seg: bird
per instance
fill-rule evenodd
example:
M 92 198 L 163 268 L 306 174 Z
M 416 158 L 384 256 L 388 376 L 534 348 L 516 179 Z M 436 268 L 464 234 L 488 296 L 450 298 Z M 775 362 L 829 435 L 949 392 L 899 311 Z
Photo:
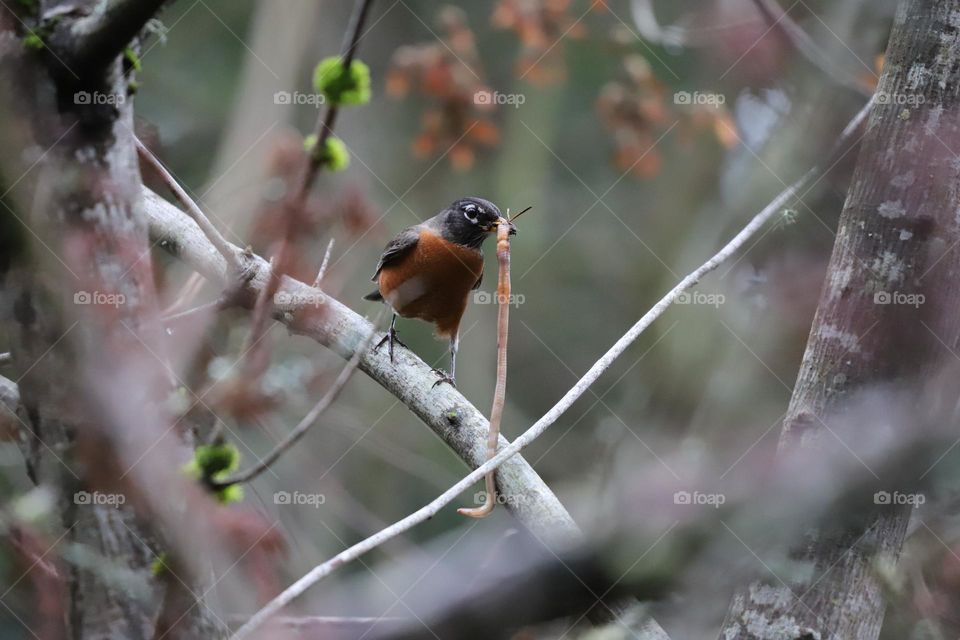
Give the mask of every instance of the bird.
M 455 377 L 460 323 L 466 309 L 470 292 L 481 287 L 484 266 L 482 246 L 487 237 L 494 235 L 501 224 L 509 224 L 509 235 L 516 235 L 516 228 L 491 201 L 476 197 L 465 197 L 455 201 L 430 219 L 402 230 L 385 246 L 371 280 L 379 285 L 377 290 L 365 296 L 367 300 L 385 302 L 393 312 L 389 330 L 374 348 L 374 353 L 387 343 L 391 363 L 394 358 L 394 343 L 407 348 L 397 337 L 396 324 L 398 317 L 420 319 L 434 324 L 437 337 L 449 339 L 450 365 L 449 374 L 435 368 L 440 377 L 434 384 L 447 383 L 456 386 Z

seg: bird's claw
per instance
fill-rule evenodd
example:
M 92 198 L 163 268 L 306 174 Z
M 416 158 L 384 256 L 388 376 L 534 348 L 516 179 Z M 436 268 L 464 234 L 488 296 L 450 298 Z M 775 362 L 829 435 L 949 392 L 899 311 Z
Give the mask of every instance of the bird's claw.
M 373 347 L 373 352 L 377 353 L 382 346 L 386 343 L 388 343 L 388 351 L 390 362 L 394 363 L 394 344 L 398 344 L 405 348 L 409 348 L 398 338 L 397 333 L 393 327 L 391 327 L 380 341 Z
M 440 369 L 432 369 L 432 372 L 438 375 L 439 379 L 432 384 L 431 388 L 434 388 L 441 384 L 446 383 L 450 384 L 452 387 L 456 388 L 455 379 L 446 372 Z

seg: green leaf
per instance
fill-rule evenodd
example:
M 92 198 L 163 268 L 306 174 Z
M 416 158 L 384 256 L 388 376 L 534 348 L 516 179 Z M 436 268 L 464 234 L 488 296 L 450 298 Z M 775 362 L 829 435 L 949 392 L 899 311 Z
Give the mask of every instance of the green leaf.
M 357 105 L 369 102 L 371 95 L 371 80 L 369 67 L 364 63 L 358 60 L 352 61 L 349 70 L 345 69 L 340 57 L 330 57 L 321 61 L 317 66 L 314 73 L 314 86 L 316 91 L 322 94 L 333 105 Z

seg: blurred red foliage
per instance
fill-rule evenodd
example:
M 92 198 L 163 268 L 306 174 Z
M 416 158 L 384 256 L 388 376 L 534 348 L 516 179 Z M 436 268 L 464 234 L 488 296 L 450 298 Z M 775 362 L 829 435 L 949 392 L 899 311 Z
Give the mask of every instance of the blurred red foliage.
M 492 22 L 495 27 L 514 30 L 520 41 L 522 49 L 516 68 L 518 76 L 534 84 L 547 85 L 562 82 L 567 78 L 563 42 L 568 38 L 576 39 L 584 37 L 588 31 L 581 22 L 582 16 L 575 18 L 570 12 L 572 0 L 500 0 L 493 11 Z M 601 0 L 593 0 L 588 10 L 604 8 L 606 4 Z
M 423 114 L 421 131 L 413 145 L 414 154 L 419 158 L 447 154 L 454 169 L 463 170 L 471 168 L 475 161 L 477 146 L 491 147 L 499 142 L 499 132 L 496 126 L 485 114 L 494 107 L 488 102 L 476 97 L 490 91 L 480 78 L 481 68 L 473 34 L 467 24 L 465 15 L 459 8 L 443 7 L 438 16 L 438 22 L 444 34 L 442 40 L 401 47 L 394 54 L 386 82 L 386 93 L 395 98 L 403 98 L 416 91 L 431 99 L 432 103 Z
M 675 99 L 678 94 L 672 94 L 655 76 L 646 60 L 637 54 L 625 57 L 626 80 L 607 83 L 597 101 L 597 108 L 602 124 L 614 135 L 614 164 L 621 172 L 629 172 L 639 178 L 650 178 L 659 174 L 662 161 L 661 155 L 656 146 L 657 140 L 675 123 L 681 142 L 692 143 L 694 136 L 708 129 L 722 145 L 729 147 L 738 142 L 735 126 L 726 107 L 713 101 L 709 104 L 689 103 Z

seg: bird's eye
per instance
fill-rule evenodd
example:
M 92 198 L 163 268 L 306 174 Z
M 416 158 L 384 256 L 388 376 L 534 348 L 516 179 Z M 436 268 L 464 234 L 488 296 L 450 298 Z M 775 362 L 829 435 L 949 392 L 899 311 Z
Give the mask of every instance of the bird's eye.
M 467 220 L 474 224 L 478 223 L 478 209 L 476 205 L 471 204 L 463 207 L 462 211 Z

